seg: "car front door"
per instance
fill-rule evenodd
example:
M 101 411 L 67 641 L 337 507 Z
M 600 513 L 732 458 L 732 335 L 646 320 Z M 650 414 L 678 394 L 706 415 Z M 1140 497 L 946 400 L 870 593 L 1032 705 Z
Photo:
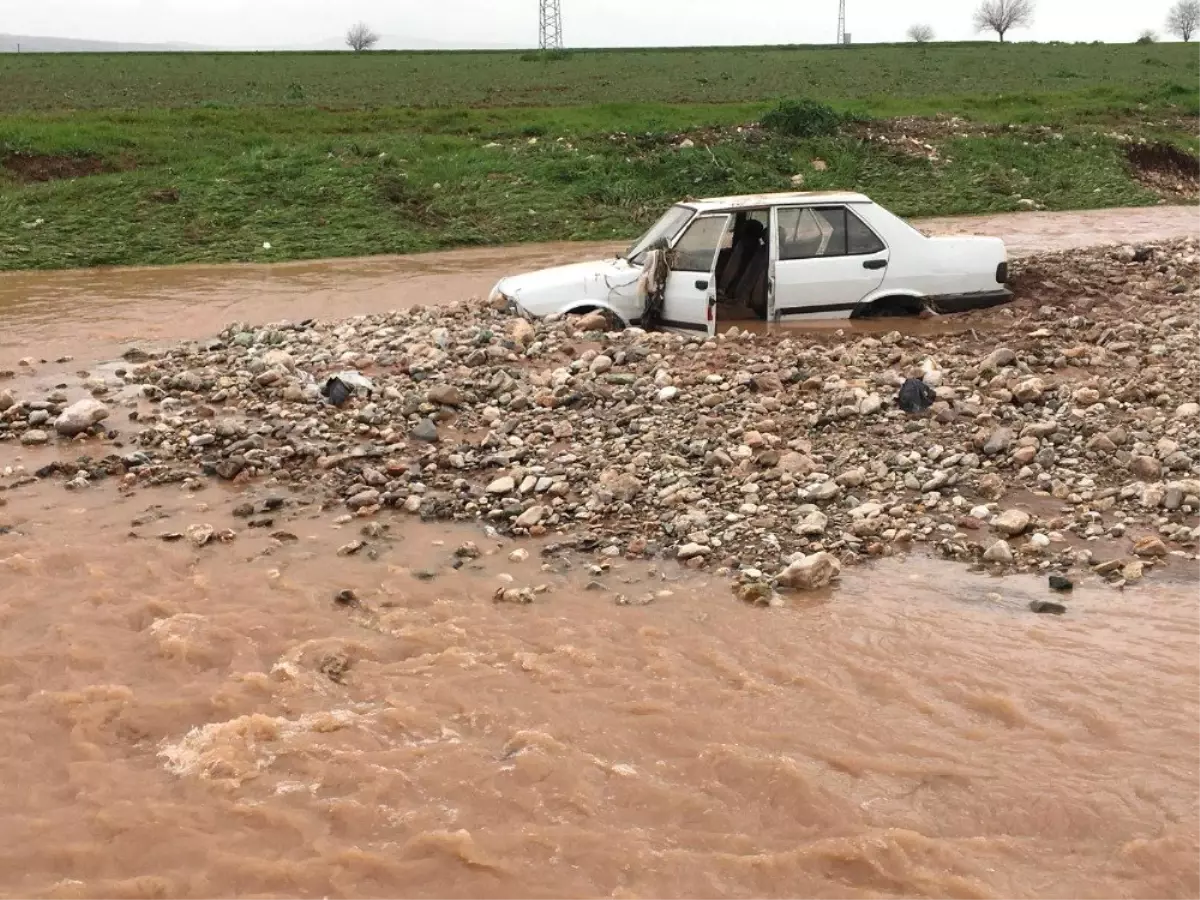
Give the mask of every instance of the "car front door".
M 665 327 L 694 332 L 715 333 L 715 312 L 716 290 L 715 269 L 719 250 L 730 241 L 730 214 L 702 215 L 693 220 L 674 245 L 675 260 L 664 291 L 662 323 Z
M 848 206 L 824 207 L 781 207 L 775 210 L 774 275 L 774 318 L 778 321 L 847 317 L 863 299 L 877 290 L 885 277 L 890 252 L 883 241 Z

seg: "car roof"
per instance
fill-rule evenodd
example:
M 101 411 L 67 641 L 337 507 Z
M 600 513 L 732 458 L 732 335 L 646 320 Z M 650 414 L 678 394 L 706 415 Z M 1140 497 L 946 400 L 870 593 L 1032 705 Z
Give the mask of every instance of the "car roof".
M 786 205 L 807 205 L 829 203 L 871 203 L 870 199 L 862 194 L 850 192 L 826 191 L 824 192 L 794 192 L 766 193 L 702 199 L 685 201 L 681 204 L 702 212 L 706 212 Z

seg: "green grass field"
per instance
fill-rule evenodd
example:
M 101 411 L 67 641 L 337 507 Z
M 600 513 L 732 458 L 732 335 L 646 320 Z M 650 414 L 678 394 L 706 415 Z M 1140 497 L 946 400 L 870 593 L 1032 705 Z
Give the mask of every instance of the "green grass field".
M 1163 140 L 1195 154 L 1198 105 L 1196 47 L 1185 45 L 977 45 L 602 51 L 573 52 L 558 60 L 518 53 L 0 55 L 0 269 L 302 258 L 414 251 L 459 245 L 629 236 L 679 197 L 791 189 L 793 175 L 803 174 L 805 187 L 860 189 L 907 216 L 1015 210 L 1024 198 L 1053 209 L 1154 203 L 1159 196 L 1134 177 L 1116 133 Z M 802 139 L 752 130 L 738 133 L 782 97 L 808 97 L 830 103 L 849 120 L 839 133 Z M 868 125 L 875 130 L 916 128 L 933 153 L 915 153 L 860 139 Z M 958 130 L 886 123 L 888 117 L 958 115 L 973 123 Z M 692 136 L 693 148 L 678 148 L 680 134 Z
M 1199 70 L 1195 45 L 1165 43 L 1146 45 L 977 44 L 894 45 L 852 47 L 652 49 L 572 52 L 560 60 L 512 52 L 250 54 L 0 55 L 0 113 L 78 109 L 159 109 L 210 105 L 239 107 L 298 106 L 340 108 L 559 106 L 610 103 L 746 103 L 799 95 L 873 105 L 888 97 L 915 100 L 962 95 L 1039 95 L 1049 93 L 1141 97 L 1175 83 L 1194 92 Z

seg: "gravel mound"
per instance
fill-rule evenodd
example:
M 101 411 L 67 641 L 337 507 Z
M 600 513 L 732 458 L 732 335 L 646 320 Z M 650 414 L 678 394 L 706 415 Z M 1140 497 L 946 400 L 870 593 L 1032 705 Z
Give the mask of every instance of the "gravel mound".
M 1197 305 L 1200 256 L 1194 241 L 1033 257 L 1018 264 L 1018 300 L 1005 307 L 918 324 L 917 332 L 865 330 L 755 334 L 731 330 L 713 339 L 629 330 L 605 334 L 597 317 L 526 322 L 480 302 L 331 321 L 230 326 L 214 338 L 157 352 L 131 350 L 117 380 L 92 377 L 87 383 L 97 401 L 79 420 L 78 461 L 46 465 L 36 477 L 61 477 L 75 490 L 112 476 L 126 489 L 175 482 L 196 490 L 210 479 L 293 491 L 369 517 L 387 511 L 429 519 L 481 520 L 506 534 L 560 534 L 613 555 L 674 555 L 689 567 L 724 565 L 775 572 L 819 552 L 824 569 L 918 547 L 999 569 L 1035 570 L 1092 564 L 1115 580 L 1141 573 L 1132 548 L 1102 559 L 1089 548 L 1151 535 L 1172 555 L 1187 554 L 1200 536 L 1200 367 Z M 20 399 L 0 392 L 0 440 L 45 444 L 68 404 L 66 394 Z M 936 392 L 932 407 L 911 415 L 897 404 L 899 386 L 917 377 Z

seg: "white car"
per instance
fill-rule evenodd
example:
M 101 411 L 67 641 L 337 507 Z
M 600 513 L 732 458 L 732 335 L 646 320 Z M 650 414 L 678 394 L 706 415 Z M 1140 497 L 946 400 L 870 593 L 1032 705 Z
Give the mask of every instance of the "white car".
M 661 288 L 658 324 L 665 328 L 714 333 L 719 319 L 728 325 L 738 321 L 795 322 L 817 319 L 917 313 L 926 308 L 945 313 L 1008 301 L 1007 251 L 1002 240 L 990 237 L 928 237 L 862 194 L 834 192 L 800 192 L 741 196 L 684 202 L 672 206 L 627 252 L 615 258 L 556 267 L 504 278 L 494 288 L 491 297 L 527 317 L 606 311 L 622 324 L 642 325 L 648 299 L 642 270 L 654 248 L 669 248 L 670 269 Z

